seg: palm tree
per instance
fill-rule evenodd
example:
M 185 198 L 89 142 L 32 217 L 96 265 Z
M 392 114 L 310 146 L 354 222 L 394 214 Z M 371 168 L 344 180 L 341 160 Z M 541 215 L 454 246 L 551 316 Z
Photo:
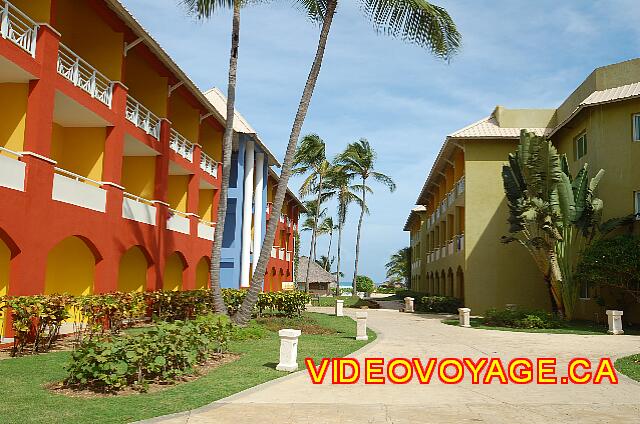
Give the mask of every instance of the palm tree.
M 320 258 L 314 261 L 329 273 L 334 262 L 335 258 L 326 256 L 321 254 Z
M 268 224 L 260 255 L 249 290 L 238 313 L 234 317 L 237 324 L 244 325 L 248 322 L 263 285 L 265 273 L 276 232 L 278 219 L 280 215 L 293 165 L 296 147 L 308 110 L 321 68 L 328 38 L 338 2 L 337 0 L 324 0 L 316 2 L 312 0 L 296 0 L 305 9 L 311 19 L 322 23 L 315 55 L 298 107 L 293 123 L 274 200 L 275 217 Z M 425 0 L 418 1 L 408 0 L 363 0 L 362 7 L 377 32 L 392 36 L 426 49 L 439 58 L 447 60 L 457 51 L 460 45 L 461 37 L 452 19 L 445 9 L 431 4 Z
M 409 281 L 408 277 L 410 268 L 410 247 L 405 247 L 398 250 L 398 251 L 391 255 L 390 260 L 384 265 L 387 270 L 386 275 L 388 279 L 396 281 L 404 281 L 406 285 Z
M 351 185 L 349 177 L 342 166 L 338 165 L 334 160 L 333 170 L 327 181 L 327 185 L 328 189 L 326 193 L 326 198 L 336 197 L 338 205 L 337 215 L 338 221 L 337 227 L 338 231 L 336 276 L 338 280 L 338 286 L 336 290 L 336 296 L 340 295 L 339 280 L 344 274 L 340 272 L 341 260 L 342 235 L 344 226 L 348 212 L 349 205 L 354 202 L 363 207 L 361 199 L 356 193 L 358 187 Z
M 240 31 L 240 0 L 181 0 L 187 10 L 199 19 L 208 19 L 220 8 L 226 8 L 230 7 L 233 9 L 232 20 L 231 46 L 228 72 L 227 105 L 225 128 L 223 139 L 223 149 L 222 178 L 220 190 L 216 229 L 212 249 L 210 267 L 210 282 L 213 298 L 213 307 L 216 312 L 224 314 L 228 313 L 226 306 L 222 297 L 220 286 L 220 268 L 221 252 L 227 209 L 227 202 L 230 177 L 233 133 L 235 109 L 238 52 Z
M 391 192 L 395 191 L 396 186 L 392 179 L 388 176 L 375 170 L 376 160 L 377 156 L 370 144 L 365 138 L 361 138 L 359 141 L 349 144 L 343 153 L 338 156 L 337 161 L 343 166 L 349 180 L 359 178 L 360 180 L 361 211 L 358 224 L 355 253 L 353 285 L 353 293 L 356 294 L 356 278 L 358 274 L 358 267 L 360 248 L 361 231 L 365 212 L 366 212 L 366 196 L 367 192 L 372 193 L 371 188 L 367 186 L 367 180 L 371 178 L 380 183 L 388 187 Z
M 316 256 L 316 245 L 317 241 L 319 213 L 321 212 L 323 187 L 324 180 L 331 170 L 331 164 L 326 160 L 325 147 L 325 142 L 316 134 L 310 134 L 303 137 L 295 154 L 292 173 L 295 175 L 309 174 L 302 184 L 299 191 L 300 195 L 304 197 L 312 193 L 316 195 L 316 209 L 313 222 L 311 243 L 310 250 L 310 260 L 315 260 Z M 307 281 L 309 275 L 310 267 L 307 267 L 307 273 L 305 281 Z
M 317 231 L 318 235 L 322 235 L 329 234 L 330 237 L 329 242 L 328 249 L 326 257 L 331 257 L 331 252 L 333 236 L 334 230 L 337 229 L 337 225 L 334 224 L 333 217 L 329 216 L 324 218 L 318 227 Z M 329 271 L 329 269 L 326 270 Z

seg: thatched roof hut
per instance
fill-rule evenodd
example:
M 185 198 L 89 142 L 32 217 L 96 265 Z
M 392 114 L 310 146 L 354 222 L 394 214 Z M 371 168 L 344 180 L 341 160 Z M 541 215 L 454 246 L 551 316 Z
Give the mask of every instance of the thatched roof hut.
M 311 265 L 309 271 L 309 292 L 320 294 L 331 294 L 331 289 L 335 288 L 336 284 L 336 277 L 324 269 L 314 261 L 311 261 Z M 307 272 L 307 268 L 309 264 L 309 257 L 303 256 L 299 258 L 298 267 L 296 271 L 296 282 L 300 289 L 304 290 L 306 281 Z

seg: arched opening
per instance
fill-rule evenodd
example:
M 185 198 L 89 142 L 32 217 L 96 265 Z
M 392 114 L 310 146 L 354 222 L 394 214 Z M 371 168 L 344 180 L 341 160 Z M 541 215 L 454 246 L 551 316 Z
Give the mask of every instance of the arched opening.
M 439 287 L 440 281 L 439 274 L 436 272 L 434 280 L 434 284 L 435 286 L 432 295 L 438 295 L 440 294 L 439 289 L 440 291 L 440 285 Z
M 145 290 L 147 281 L 147 273 L 150 265 L 147 257 L 139 246 L 133 246 L 124 253 L 121 258 L 119 268 L 117 290 L 123 292 L 141 292 Z
M 10 270 L 11 260 L 19 251 L 7 234 L 0 230 L 0 297 L 7 296 L 9 288 Z M 4 313 L 0 309 L 0 339 L 5 335 L 5 326 Z
M 464 273 L 461 267 L 458 267 L 456 274 L 456 297 L 463 301 L 463 305 L 464 303 Z
M 451 268 L 449 268 L 447 278 L 446 296 L 454 296 L 454 276 L 453 272 Z
M 196 289 L 200 290 L 209 289 L 210 273 L 210 268 L 209 261 L 207 257 L 202 257 L 198 263 L 196 269 Z
M 441 296 L 445 296 L 446 294 L 446 275 L 444 270 L 443 270 L 440 275 L 440 282 L 439 295 Z
M 164 270 L 163 283 L 163 291 L 178 291 L 182 289 L 183 285 L 183 274 L 186 267 L 186 262 L 183 257 L 179 252 L 173 252 L 167 259 Z
M 87 295 L 93 293 L 95 270 L 95 264 L 99 259 L 95 253 L 95 248 L 89 245 L 85 239 L 75 236 L 71 236 L 58 243 L 48 254 L 47 261 L 44 294 L 60 294 L 65 293 L 76 296 Z

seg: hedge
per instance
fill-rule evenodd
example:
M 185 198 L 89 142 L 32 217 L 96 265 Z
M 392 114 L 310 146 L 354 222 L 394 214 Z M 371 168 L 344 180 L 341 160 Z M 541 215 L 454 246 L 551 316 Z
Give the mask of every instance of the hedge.
M 436 296 L 422 296 L 415 306 L 416 311 L 439 313 L 458 313 L 458 308 L 462 307 L 463 303 L 460 299 L 452 297 Z

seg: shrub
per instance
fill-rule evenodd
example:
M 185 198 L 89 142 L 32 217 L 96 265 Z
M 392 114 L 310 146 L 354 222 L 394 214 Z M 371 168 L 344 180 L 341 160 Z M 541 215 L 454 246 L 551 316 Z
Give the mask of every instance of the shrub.
M 76 321 L 82 324 L 75 329 L 79 339 L 87 337 L 91 338 L 95 335 L 102 335 L 107 331 L 117 333 L 129 322 L 134 319 L 138 319 L 144 317 L 146 313 L 145 294 L 136 292 L 128 293 L 115 292 L 106 294 L 82 296 L 75 298 L 74 302 L 76 317 Z
M 531 311 L 516 309 L 490 309 L 485 314 L 482 322 L 486 325 L 515 328 L 538 328 L 542 329 L 557 328 L 561 325 L 558 320 L 554 318 L 552 314 L 545 311 L 537 310 Z
M 375 288 L 376 288 L 375 284 L 371 278 L 367 276 L 359 275 L 356 278 L 356 290 L 359 292 L 370 293 L 374 292 Z
M 463 306 L 462 302 L 460 299 L 452 297 L 436 296 L 422 296 L 415 306 L 416 310 L 424 312 L 445 313 L 458 313 L 457 309 Z
M 84 342 L 72 354 L 70 363 L 66 368 L 68 375 L 64 382 L 67 387 L 86 388 L 96 391 L 113 392 L 129 386 L 135 386 L 143 391 L 150 382 L 168 382 L 193 372 L 194 367 L 212 356 L 225 350 L 232 333 L 232 327 L 229 322 L 216 315 L 205 315 L 191 321 L 176 321 L 172 323 L 161 322 L 153 329 L 133 336 L 124 334 L 108 337 L 91 339 Z

